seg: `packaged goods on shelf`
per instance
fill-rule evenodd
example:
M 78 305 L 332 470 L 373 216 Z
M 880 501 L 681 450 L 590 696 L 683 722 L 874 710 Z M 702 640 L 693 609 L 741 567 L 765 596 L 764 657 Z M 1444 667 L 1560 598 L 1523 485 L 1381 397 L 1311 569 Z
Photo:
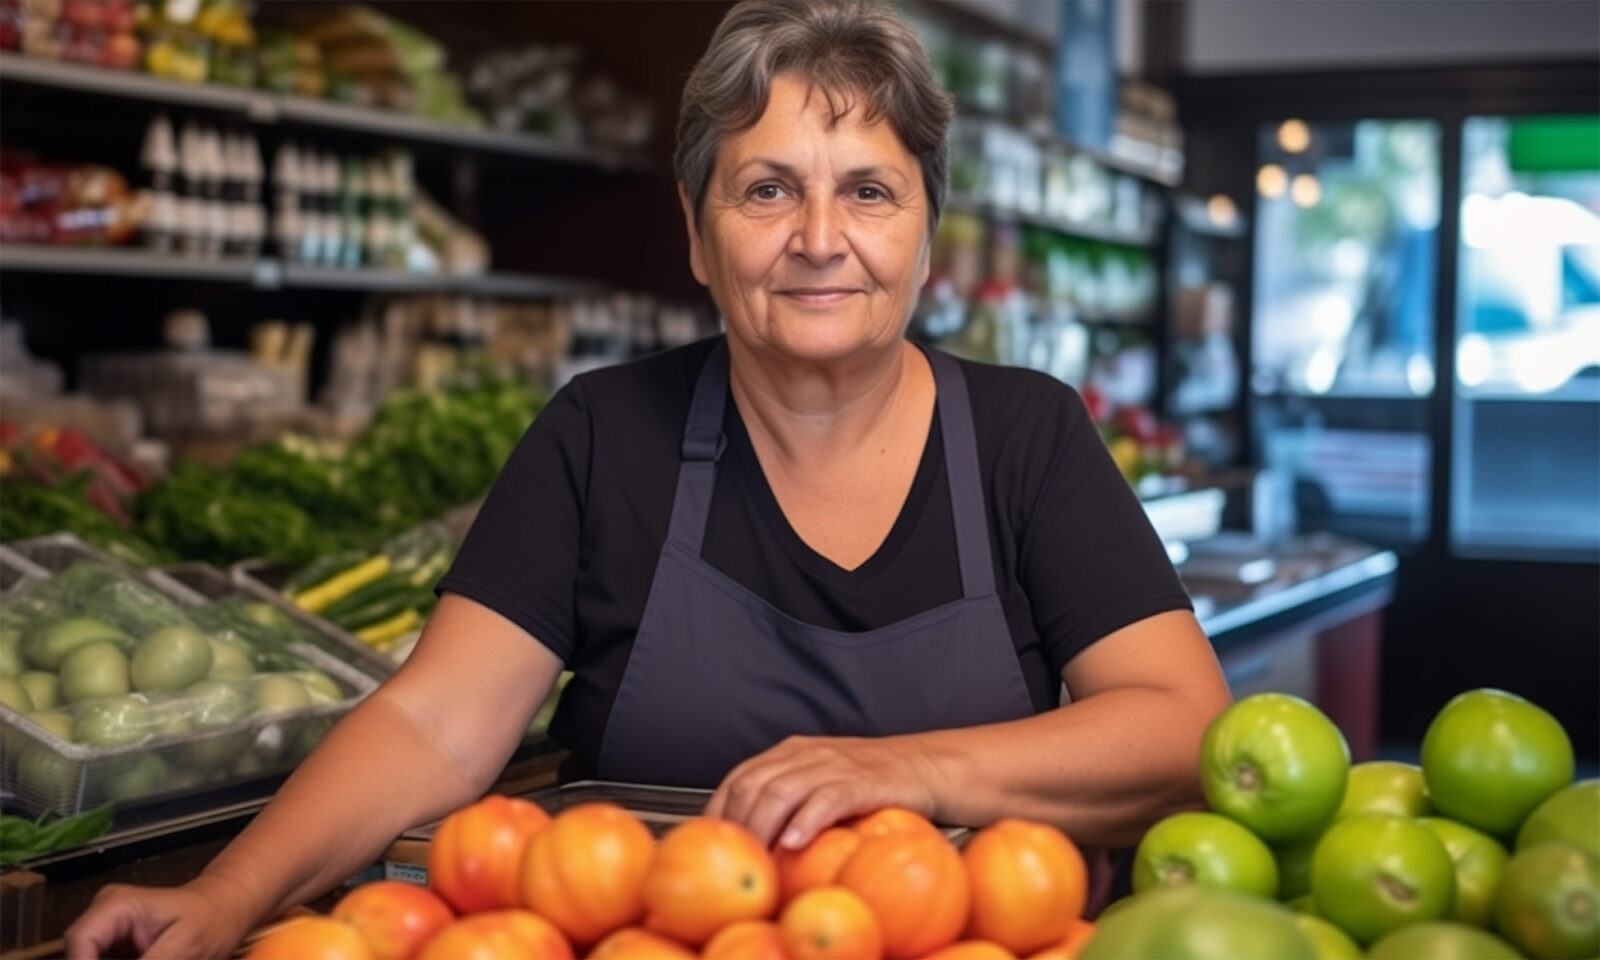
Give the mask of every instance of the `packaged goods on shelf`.
M 186 255 L 213 258 L 223 255 L 245 257 L 259 254 L 268 231 L 262 191 L 265 172 L 256 138 L 250 131 L 224 131 L 187 119 L 178 134 L 165 114 L 157 113 L 148 124 L 140 156 L 141 178 L 142 240 L 145 246 L 162 251 L 175 250 Z
M 169 593 L 64 539 L 14 544 L 19 553 L 57 568 L 49 579 L 31 582 L 10 594 L 0 618 L 0 652 L 34 673 L 33 682 L 0 707 L 0 734 L 7 757 L 3 783 L 20 807 L 69 815 L 110 801 L 129 805 L 276 773 L 296 764 L 338 717 L 375 686 L 373 680 L 313 646 L 302 628 L 264 604 L 241 619 L 178 587 Z M 34 691 L 50 706 L 33 702 Z
M 420 194 L 415 186 L 410 152 L 391 148 L 370 155 L 334 154 L 304 143 L 286 142 L 279 145 L 272 164 L 273 234 L 277 253 L 285 262 L 315 266 L 439 272 L 441 257 L 434 250 L 417 251 Z M 425 232 L 420 239 L 432 239 Z
M 0 49 L 18 50 L 32 56 L 87 64 L 114 69 L 131 69 L 139 63 L 140 43 L 134 32 L 136 16 L 133 0 L 65 0 L 61 2 L 24 2 L 20 0 L 0 0 Z
M 81 362 L 81 385 L 86 394 L 104 398 L 126 398 L 141 407 L 149 434 L 162 438 L 258 436 L 282 424 L 295 422 L 304 414 L 305 383 L 303 371 L 291 367 L 260 364 L 246 352 L 207 350 L 203 351 L 171 351 L 87 356 Z
M 514 50 L 498 51 L 478 59 L 468 74 L 467 89 L 471 98 L 485 113 L 492 128 L 502 131 L 537 134 L 566 142 L 583 142 L 617 148 L 639 148 L 649 143 L 654 129 L 654 109 L 646 99 L 624 93 L 610 76 L 583 74 L 583 53 L 572 45 L 532 45 Z
M 94 164 L 67 164 L 42 162 L 29 154 L 7 150 L 0 153 L 0 242 L 75 245 L 98 245 L 126 243 L 136 234 L 141 214 L 135 197 L 122 175 L 110 168 Z
M 464 102 L 459 79 L 446 70 L 447 55 L 442 45 L 416 28 L 364 6 L 348 6 L 321 17 L 296 31 L 297 37 L 320 48 L 320 60 L 332 81 L 327 92 L 332 97 L 366 105 L 414 113 L 440 122 L 463 127 L 482 127 L 482 117 Z

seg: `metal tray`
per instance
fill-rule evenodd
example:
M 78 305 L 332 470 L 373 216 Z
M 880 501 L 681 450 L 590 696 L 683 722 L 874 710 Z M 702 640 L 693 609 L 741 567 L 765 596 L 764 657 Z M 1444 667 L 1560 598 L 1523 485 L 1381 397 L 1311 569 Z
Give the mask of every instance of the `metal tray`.
M 636 784 L 610 781 L 582 780 L 538 790 L 523 796 L 554 816 L 571 807 L 586 803 L 603 802 L 621 806 L 640 819 L 658 837 L 678 824 L 703 814 L 706 804 L 713 794 L 713 790 Z M 944 834 L 957 846 L 963 845 L 973 832 L 967 827 L 943 827 Z M 427 840 L 432 838 L 439 824 L 435 823 L 404 832 L 403 839 Z
M 377 686 L 373 679 L 313 646 L 293 643 L 288 649 L 330 677 L 344 695 L 343 700 L 273 715 L 247 717 L 229 725 L 111 747 L 97 747 L 65 741 L 20 714 L 0 704 L 0 786 L 27 810 L 72 815 L 110 801 L 122 806 L 140 805 L 275 775 L 294 767 L 334 723 Z
M 8 593 L 12 590 L 28 582 L 48 578 L 51 573 L 6 546 L 0 544 L 0 594 Z
M 244 596 L 253 601 L 269 604 L 316 638 L 316 645 L 329 654 L 378 680 L 386 678 L 395 671 L 397 664 L 388 657 L 323 619 L 307 613 L 286 600 L 282 595 L 257 583 L 228 574 L 208 564 L 197 562 L 186 562 L 161 568 L 157 571 L 207 602 L 231 596 Z

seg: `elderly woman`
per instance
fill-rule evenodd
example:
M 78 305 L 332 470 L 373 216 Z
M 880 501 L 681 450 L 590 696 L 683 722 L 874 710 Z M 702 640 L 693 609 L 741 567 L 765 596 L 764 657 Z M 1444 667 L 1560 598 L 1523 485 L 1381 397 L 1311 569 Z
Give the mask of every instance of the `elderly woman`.
M 944 823 L 979 825 L 1010 815 L 1053 822 L 1090 845 L 1126 845 L 1157 817 L 1197 801 L 1199 734 L 1229 698 L 1214 658 L 1162 548 L 1071 388 L 1031 372 L 965 363 L 905 339 L 944 195 L 949 100 L 936 86 L 916 37 L 889 12 L 859 3 L 753 0 L 730 11 L 684 89 L 676 163 L 694 276 L 709 288 L 726 322 L 726 336 L 578 378 L 559 393 L 512 456 L 441 589 L 443 596 L 411 660 L 332 732 L 254 823 L 194 881 L 173 891 L 108 888 L 68 935 L 69 954 L 90 957 L 125 939 L 149 956 L 223 955 L 259 920 L 328 889 L 369 863 L 397 833 L 471 802 L 492 784 L 563 664 L 575 671 L 551 731 L 572 753 L 571 775 L 716 788 L 708 812 L 744 823 L 763 841 L 797 847 L 837 820 L 887 805 L 907 806 Z

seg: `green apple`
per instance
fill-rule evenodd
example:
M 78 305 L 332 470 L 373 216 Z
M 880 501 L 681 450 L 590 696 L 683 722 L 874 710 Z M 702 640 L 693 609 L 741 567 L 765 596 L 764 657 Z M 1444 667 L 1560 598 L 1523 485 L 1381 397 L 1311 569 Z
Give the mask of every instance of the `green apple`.
M 1363 955 L 1360 947 L 1346 934 L 1336 926 L 1322 918 L 1308 913 L 1299 913 L 1294 918 L 1296 923 L 1311 943 L 1318 960 L 1360 960 Z
M 73 617 L 58 621 L 30 636 L 24 645 L 27 658 L 37 669 L 57 671 L 70 653 L 82 646 L 99 641 L 111 642 L 121 648 L 127 645 L 129 638 L 119 629 L 102 621 L 87 617 Z
M 1366 956 L 1372 960 L 1417 960 L 1422 957 L 1431 960 L 1518 960 L 1522 956 L 1506 942 L 1482 930 L 1461 924 L 1448 922 L 1427 922 L 1406 927 L 1388 934 L 1372 945 Z
M 75 648 L 61 663 L 59 693 L 65 703 L 76 703 L 87 700 L 121 696 L 129 692 L 129 659 L 114 642 L 96 641 Z
M 1238 823 L 1215 813 L 1183 812 L 1164 818 L 1148 831 L 1136 850 L 1132 882 L 1136 894 L 1158 886 L 1183 886 L 1191 883 L 1273 899 L 1278 891 L 1277 869 L 1271 850 L 1257 837 Z
M 55 673 L 35 670 L 22 673 L 17 679 L 28 692 L 36 710 L 50 710 L 60 705 L 61 701 L 59 678 Z
M 1311 960 L 1317 954 L 1289 911 L 1275 903 L 1227 891 L 1192 886 L 1158 889 L 1133 897 L 1131 903 L 1111 917 L 1101 916 L 1096 933 L 1079 956 L 1083 960 L 1157 957 L 1166 960 L 1288 960 Z
M 1550 713 L 1516 695 L 1497 690 L 1479 689 L 1457 695 L 1437 714 L 1426 731 L 1421 748 L 1422 765 L 1432 803 L 1441 814 L 1498 837 L 1511 838 L 1524 821 L 1545 798 L 1572 783 L 1575 764 L 1574 751 L 1566 732 Z
M 0 675 L 0 704 L 18 713 L 24 714 L 32 712 L 36 707 L 28 690 L 17 678 Z
M 188 626 L 171 626 L 153 632 L 138 645 L 131 662 L 131 677 L 135 689 L 144 692 L 162 692 L 179 690 L 206 678 L 212 667 L 214 656 L 212 647 L 206 636 Z
M 1450 918 L 1456 921 L 1478 927 L 1488 927 L 1492 921 L 1493 904 L 1509 855 L 1500 843 L 1486 834 L 1452 820 L 1430 817 L 1417 820 L 1435 834 L 1444 845 L 1455 866 L 1456 896 Z
M 1336 819 L 1366 813 L 1380 813 L 1398 816 L 1421 817 L 1430 815 L 1434 811 L 1428 799 L 1426 781 L 1418 765 L 1389 761 L 1372 761 L 1353 765 L 1350 770 L 1344 798 L 1336 814 Z
M 1600 956 L 1600 860 L 1577 847 L 1555 842 L 1530 847 L 1517 853 L 1507 865 L 1494 907 L 1497 929 L 1518 948 L 1535 958 L 1588 958 Z
M 1312 891 L 1319 913 L 1363 944 L 1369 944 L 1394 929 L 1414 923 L 1443 919 L 1449 915 L 1455 896 L 1455 869 L 1445 846 L 1431 831 L 1411 819 L 1368 813 L 1335 822 L 1324 835 L 1312 858 Z
M 1306 894 L 1310 891 L 1310 868 L 1312 855 L 1322 834 L 1319 833 L 1292 843 L 1273 848 L 1279 879 L 1278 900 L 1289 901 Z
M 1212 721 L 1201 741 L 1201 780 L 1210 808 L 1234 819 L 1271 844 L 1286 844 L 1315 834 L 1333 817 L 1343 797 L 1349 769 L 1349 751 L 1342 733 L 1320 710 L 1296 696 L 1265 692 L 1238 701 Z
M 1572 785 L 1553 794 L 1539 805 L 1523 824 L 1516 838 L 1517 852 L 1548 841 L 1566 842 L 1600 858 L 1600 779 L 1589 779 Z

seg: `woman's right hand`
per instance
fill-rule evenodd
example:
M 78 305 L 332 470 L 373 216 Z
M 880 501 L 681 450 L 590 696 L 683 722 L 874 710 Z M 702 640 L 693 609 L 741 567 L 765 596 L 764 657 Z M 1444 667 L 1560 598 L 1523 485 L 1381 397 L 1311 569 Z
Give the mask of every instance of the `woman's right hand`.
M 237 894 L 215 878 L 203 876 L 176 888 L 151 888 L 112 884 L 101 889 L 83 915 L 65 933 L 65 953 L 70 960 L 95 960 L 128 944 L 144 959 L 229 957 L 251 927 L 252 919 L 240 906 Z

